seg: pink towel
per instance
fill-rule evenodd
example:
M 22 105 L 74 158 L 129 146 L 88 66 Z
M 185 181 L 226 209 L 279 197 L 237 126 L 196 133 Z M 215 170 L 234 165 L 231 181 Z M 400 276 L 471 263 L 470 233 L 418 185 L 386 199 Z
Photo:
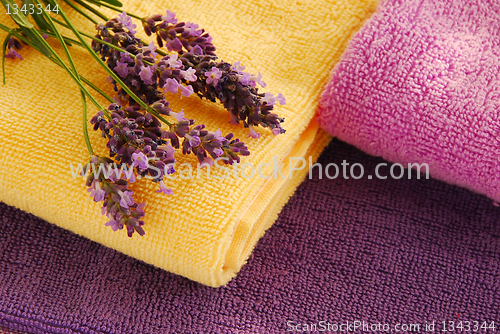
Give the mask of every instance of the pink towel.
M 485 194 L 496 201 L 500 200 L 500 2 L 496 0 L 388 0 L 382 2 L 376 13 L 354 37 L 339 63 L 334 68 L 331 80 L 322 96 L 319 119 L 321 126 L 331 134 L 369 153 L 406 166 L 410 163 L 428 163 L 431 176 Z

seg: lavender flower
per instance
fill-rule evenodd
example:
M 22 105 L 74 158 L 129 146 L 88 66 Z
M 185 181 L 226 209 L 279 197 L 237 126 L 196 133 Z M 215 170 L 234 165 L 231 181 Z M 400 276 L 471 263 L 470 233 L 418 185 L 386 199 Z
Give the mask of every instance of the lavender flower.
M 279 105 L 284 105 L 286 104 L 286 100 L 282 93 L 279 93 L 277 97 L 276 96 L 276 100 L 281 104 Z
M 170 11 L 171 10 L 167 10 L 165 16 L 161 16 L 161 20 L 165 21 L 167 23 L 174 24 L 174 25 L 179 21 L 175 18 L 176 14 L 175 13 Z
M 256 138 L 260 136 L 253 127 L 258 126 L 269 127 L 274 135 L 282 134 L 286 131 L 280 126 L 284 119 L 271 112 L 276 104 L 277 99 L 270 93 L 259 93 L 256 87 L 257 83 L 265 87 L 260 71 L 257 76 L 242 72 L 244 68 L 238 61 L 234 65 L 221 61 L 216 61 L 215 57 L 207 55 L 198 55 L 191 52 L 183 54 L 180 58 L 183 64 L 184 69 L 192 68 L 196 70 L 197 81 L 188 83 L 193 87 L 194 92 L 200 97 L 205 98 L 213 102 L 217 100 L 221 101 L 226 109 L 230 112 L 230 122 L 235 125 L 242 121 L 245 127 L 250 127 L 249 137 Z M 278 95 L 280 104 L 284 104 L 285 100 L 282 94 Z
M 126 62 L 117 62 L 117 66 L 114 67 L 114 71 L 123 78 L 126 78 L 129 72 L 128 65 Z
M 189 97 L 193 92 L 193 87 L 189 85 L 187 86 L 179 85 L 179 87 L 181 91 L 181 98 L 184 97 Z
M 163 193 L 167 195 L 173 195 L 173 191 L 171 189 L 167 188 L 163 181 L 161 181 L 159 182 L 160 188 L 161 189 L 155 192 L 159 193 Z
M 8 47 L 8 51 L 5 55 L 6 58 L 15 59 L 19 59 L 23 60 L 23 59 L 22 55 L 18 53 L 15 49 L 16 49 L 20 50 L 22 47 L 21 43 L 16 39 L 12 37 L 11 37 L 8 42 L 7 49 Z
M 139 75 L 144 84 L 149 85 L 153 84 L 153 73 L 154 75 L 152 68 L 147 66 L 143 66 L 145 67 L 142 67 L 139 73 Z
M 177 81 L 176 79 L 168 78 L 167 77 L 165 85 L 163 87 L 166 93 L 167 92 L 177 93 L 178 90 L 180 85 Z
M 118 16 L 118 20 L 122 23 L 123 27 L 127 28 L 132 35 L 135 35 L 137 26 L 134 23 L 133 25 L 132 19 L 130 16 L 129 17 L 125 11 Z
M 193 68 L 189 67 L 186 71 L 181 70 L 180 72 L 182 77 L 187 81 L 189 81 L 193 82 L 197 80 L 197 78 L 195 74 L 196 72 Z M 181 64 L 182 66 L 182 63 Z
M 147 35 L 150 36 L 154 33 L 159 47 L 163 47 L 164 43 L 166 45 L 168 50 L 181 53 L 184 51 L 193 51 L 197 48 L 204 54 L 214 55 L 215 48 L 212 42 L 212 37 L 196 24 L 188 22 L 178 22 L 175 18 L 175 13 L 168 11 L 166 15 L 152 15 L 143 21 L 143 26 Z
M 90 193 L 96 202 L 103 202 L 102 213 L 107 216 L 109 220 L 105 225 L 110 227 L 115 231 L 123 229 L 126 225 L 128 237 L 132 237 L 133 233 L 136 232 L 141 236 L 145 234 L 143 227 L 144 223 L 142 219 L 145 215 L 143 202 L 140 204 L 136 203 L 133 197 L 133 191 L 128 188 L 128 181 L 121 179 L 115 179 L 105 178 L 104 173 L 100 173 L 101 169 L 94 170 L 88 175 L 86 184 Z M 91 165 L 102 165 L 105 170 L 112 170 L 111 164 L 114 162 L 108 158 L 93 156 L 90 162 L 84 169 L 89 170 Z
M 250 132 L 248 136 L 249 137 L 256 139 L 260 138 L 260 133 L 256 132 L 254 128 L 252 127 L 254 126 L 250 126 Z
M 207 84 L 211 84 L 214 86 L 216 86 L 218 82 L 222 75 L 222 73 L 218 68 L 214 67 L 212 67 L 211 70 L 204 73 L 206 77 L 206 82 Z
M 147 170 L 149 166 L 148 162 L 148 158 L 142 151 L 138 150 L 132 154 L 133 166 L 135 166 L 139 168 L 141 170 Z

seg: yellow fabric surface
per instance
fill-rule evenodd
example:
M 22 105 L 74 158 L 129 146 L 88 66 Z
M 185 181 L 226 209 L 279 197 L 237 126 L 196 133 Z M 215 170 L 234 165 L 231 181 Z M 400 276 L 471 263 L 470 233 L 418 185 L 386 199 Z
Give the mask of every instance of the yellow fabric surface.
M 177 155 L 178 165 L 189 162 L 193 167 L 194 179 L 167 180 L 166 184 L 175 192 L 172 196 L 155 193 L 158 186 L 147 180 L 141 180 L 131 185 L 137 202 L 146 202 L 145 235 L 128 238 L 124 230 L 116 232 L 105 226 L 106 218 L 100 214 L 100 204 L 93 201 L 87 193 L 83 178 L 72 178 L 70 163 L 75 167 L 89 159 L 82 133 L 81 99 L 76 84 L 60 69 L 35 51 L 26 47 L 20 50 L 25 59 L 21 61 L 6 59 L 7 85 L 0 88 L 0 132 L 0 200 L 34 214 L 73 232 L 163 269 L 214 287 L 226 284 L 242 267 L 258 240 L 277 218 L 278 213 L 308 172 L 308 167 L 295 172 L 292 179 L 283 179 L 278 173 L 276 179 L 246 178 L 206 179 L 204 172 L 196 179 L 196 158 Z M 319 130 L 314 115 L 321 90 L 350 38 L 376 8 L 376 0 L 294 1 L 267 1 L 257 0 L 231 1 L 200 0 L 144 1 L 124 0 L 124 8 L 143 16 L 155 13 L 164 13 L 167 8 L 175 12 L 179 20 L 198 23 L 211 34 L 219 57 L 229 62 L 240 60 L 250 73 L 261 72 L 268 86 L 263 91 L 285 94 L 287 105 L 274 109 L 279 115 L 285 117 L 286 134 L 274 137 L 269 130 L 258 128 L 263 136 L 258 140 L 246 138 L 249 129 L 229 124 L 229 114 L 219 105 L 201 100 L 195 96 L 180 100 L 178 96 L 166 96 L 175 112 L 184 109 L 186 116 L 206 125 L 212 131 L 232 132 L 249 146 L 251 156 L 243 157 L 242 162 L 255 165 L 271 163 L 262 170 L 264 175 L 273 175 L 274 160 L 285 163 L 281 173 L 288 177 L 288 157 L 313 157 L 314 162 L 330 138 Z M 82 50 L 75 46 L 71 48 L 79 72 L 111 94 L 112 90 L 102 69 Z M 91 140 L 97 153 L 106 155 L 105 142 L 98 132 L 91 131 Z M 85 31 L 94 33 L 93 26 L 79 16 L 67 9 L 76 26 Z M 13 27 L 13 23 L 4 10 L 0 15 L 0 22 Z M 211 175 L 226 175 L 223 171 L 212 168 Z M 89 103 L 89 118 L 98 111 Z M 178 166 L 178 171 L 187 170 Z

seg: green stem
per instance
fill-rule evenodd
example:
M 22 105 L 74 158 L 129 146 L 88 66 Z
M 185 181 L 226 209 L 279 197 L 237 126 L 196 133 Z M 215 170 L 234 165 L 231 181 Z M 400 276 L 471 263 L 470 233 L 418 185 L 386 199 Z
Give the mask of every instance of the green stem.
M 124 12 L 124 11 L 124 10 L 113 6 L 108 4 L 104 2 L 98 2 L 91 0 L 84 0 L 95 5 L 102 6 L 109 8 L 117 12 L 122 13 Z M 131 17 L 135 18 L 141 21 L 141 22 L 145 22 L 144 18 L 138 16 L 132 13 L 128 12 L 125 11 L 126 14 Z M 161 50 L 157 49 L 156 52 L 161 55 L 165 56 L 169 54 Z M 77 2 L 82 4 L 83 7 L 83 1 L 80 0 Z M 141 42 L 145 45 L 149 44 L 141 40 Z M 104 16 L 106 18 L 102 18 L 106 21 L 110 19 Z M 66 2 L 69 0 L 62 0 Z M 86 8 L 90 10 L 89 8 L 85 7 Z M 93 7 L 87 6 L 91 8 Z
M 85 89 L 81 83 L 79 75 L 75 64 L 72 58 L 68 48 L 61 34 L 55 25 L 50 16 L 44 11 L 42 11 L 42 14 L 50 25 L 51 29 L 57 37 L 64 51 L 73 70 L 72 76 L 75 78 L 77 83 L 80 87 L 80 91 L 82 99 L 83 117 L 83 133 L 88 150 L 90 155 L 94 155 L 93 151 L 92 146 L 90 142 L 87 125 L 87 106 L 85 94 L 84 89 Z M 61 62 L 63 66 L 67 67 L 56 53 L 51 50 Z M 38 5 L 40 4 L 38 0 L 32 0 Z M 35 32 L 41 36 L 39 32 L 37 31 Z M 45 42 L 47 45 L 49 44 Z
M 75 75 L 78 76 L 78 73 L 75 65 L 68 48 L 62 36 L 52 20 L 52 18 L 44 11 L 42 11 L 42 16 L 46 19 L 50 26 L 60 43 L 73 70 Z M 39 1 L 37 0 L 33 0 L 35 4 L 40 5 L 41 5 Z M 37 34 L 41 36 L 40 32 L 36 31 Z M 47 41 L 44 43 L 48 45 Z
M 1 29 L 14 36 L 18 38 L 25 43 L 30 46 L 34 49 L 38 51 L 40 51 L 31 41 L 22 35 L 5 26 L 1 24 L 0 25 L 0 29 Z M 84 77 L 80 75 L 79 77 L 81 81 L 85 83 L 105 98 L 111 103 L 115 103 L 115 101 L 107 94 L 99 88 L 89 80 Z M 47 57 L 48 59 L 57 65 L 64 69 L 64 67 L 58 60 L 51 57 Z M 79 41 L 74 44 L 79 44 Z
M 84 77 L 80 75 L 80 79 L 89 86 L 102 96 L 107 99 L 110 103 L 117 103 L 111 97 L 99 88 L 94 84 Z M 106 112 L 105 113 L 106 115 Z
M 96 107 L 100 110 L 110 119 L 110 115 L 107 110 L 102 107 L 99 103 L 88 91 L 81 83 L 76 76 L 66 64 L 62 60 L 47 42 L 45 42 L 46 47 L 52 52 L 53 52 L 60 66 L 68 72 L 72 78 L 77 84 L 79 87 L 83 89 L 87 96 Z M 8 32 L 12 32 L 12 35 L 18 38 L 27 44 L 33 47 L 38 51 L 41 51 L 33 45 L 30 41 L 20 34 L 0 24 L 0 28 Z M 54 61 L 54 59 L 50 59 Z
M 5 54 L 8 44 L 9 39 L 11 38 L 12 34 L 10 31 L 4 42 L 2 50 L 3 54 L 2 59 L 2 64 L 3 82 L 4 86 L 6 83 L 5 64 L 5 60 L 6 56 Z
M 88 5 L 82 1 L 78 0 L 72 0 L 76 3 L 80 5 L 86 9 L 91 12 L 95 15 L 99 17 L 105 21 L 108 21 L 109 19 L 108 17 L 100 12 L 94 8 Z M 69 0 L 62 0 L 64 1 L 69 4 Z
M 81 90 L 80 89 L 81 94 L 83 110 L 83 126 L 84 138 L 90 155 L 93 156 L 94 154 L 90 140 L 88 132 L 87 123 L 87 106 L 85 93 Z
M 135 18 L 141 21 L 142 23 L 144 20 L 144 19 L 132 13 L 127 12 L 122 9 L 118 8 L 104 2 L 98 2 L 90 0 L 85 0 L 88 2 L 96 5 L 100 5 L 106 7 L 115 11 L 121 13 L 125 12 L 127 15 Z
M 77 12 L 86 18 L 94 24 L 98 24 L 99 23 L 95 20 L 93 18 L 69 1 L 65 1 L 66 4 L 72 8 Z
M 166 120 L 157 112 L 153 109 L 147 105 L 117 76 L 107 65 L 93 50 L 89 44 L 85 41 L 80 33 L 74 26 L 70 21 L 61 7 L 59 13 L 63 18 L 66 23 L 75 35 L 80 41 L 92 56 L 119 85 L 127 94 L 143 108 L 155 116 L 166 124 L 171 126 L 171 123 Z
M 65 41 L 67 45 L 73 44 L 80 45 L 79 41 L 74 40 L 74 39 L 63 36 L 63 38 Z M 40 29 L 38 32 L 43 35 L 44 34 L 45 34 L 50 37 L 57 38 L 56 34 L 50 31 L 48 31 Z

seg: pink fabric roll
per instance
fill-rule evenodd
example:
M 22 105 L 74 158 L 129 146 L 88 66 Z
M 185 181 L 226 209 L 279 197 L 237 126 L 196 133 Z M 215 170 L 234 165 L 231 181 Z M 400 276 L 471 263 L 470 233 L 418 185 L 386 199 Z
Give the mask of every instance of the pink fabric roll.
M 431 176 L 450 183 L 460 185 L 500 202 L 500 2 L 496 0 L 388 0 L 382 2 L 376 13 L 354 37 L 340 61 L 333 70 L 332 77 L 323 94 L 319 114 L 320 125 L 331 134 L 369 153 L 406 166 L 410 163 L 428 163 Z

